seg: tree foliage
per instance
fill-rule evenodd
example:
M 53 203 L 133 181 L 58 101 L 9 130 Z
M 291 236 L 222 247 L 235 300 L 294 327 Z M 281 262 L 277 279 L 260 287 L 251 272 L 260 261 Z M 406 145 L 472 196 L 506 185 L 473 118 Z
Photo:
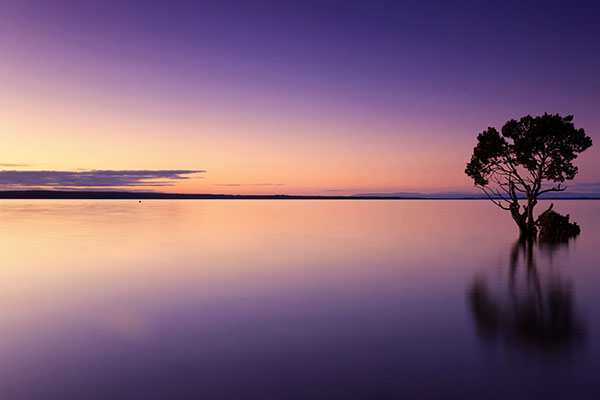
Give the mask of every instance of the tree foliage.
M 572 121 L 574 116 L 545 115 L 534 117 L 528 115 L 518 120 L 511 120 L 505 123 L 500 132 L 493 126 L 479 134 L 470 162 L 466 166 L 465 173 L 472 178 L 476 186 L 482 189 L 495 204 L 504 209 L 510 211 L 522 234 L 534 235 L 536 231 L 533 210 L 539 196 L 544 193 L 562 191 L 567 188 L 561 185 L 566 180 L 572 180 L 579 170 L 573 163 L 577 156 L 592 145 L 592 139 L 585 134 L 584 129 L 576 129 Z M 521 212 L 519 198 L 523 198 L 527 201 Z

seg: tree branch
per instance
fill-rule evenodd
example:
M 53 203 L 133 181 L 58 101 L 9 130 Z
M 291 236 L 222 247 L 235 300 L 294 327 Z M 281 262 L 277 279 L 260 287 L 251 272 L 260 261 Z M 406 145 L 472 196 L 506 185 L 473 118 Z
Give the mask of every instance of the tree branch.
M 547 212 L 553 209 L 553 203 L 551 203 L 549 207 L 545 211 L 541 213 L 535 221 L 536 226 L 537 225 L 539 221 L 541 216 Z
M 489 200 L 502 209 L 509 211 L 511 207 L 505 206 L 501 203 L 502 200 L 507 202 L 509 201 L 501 197 L 501 200 L 494 199 L 488 192 L 485 187 L 481 186 L 478 187 L 485 193 Z

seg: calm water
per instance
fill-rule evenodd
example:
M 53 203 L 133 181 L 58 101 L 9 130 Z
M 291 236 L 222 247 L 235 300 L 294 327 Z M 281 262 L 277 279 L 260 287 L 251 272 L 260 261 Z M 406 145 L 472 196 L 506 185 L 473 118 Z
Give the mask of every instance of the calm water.
M 507 214 L 485 201 L 197 201 L 0 201 L 0 399 L 397 399 L 420 398 L 461 399 L 597 399 L 600 392 L 600 265 L 597 258 L 600 235 L 600 201 L 557 201 L 554 208 L 579 222 L 583 233 L 568 245 L 521 247 L 514 245 L 516 230 Z

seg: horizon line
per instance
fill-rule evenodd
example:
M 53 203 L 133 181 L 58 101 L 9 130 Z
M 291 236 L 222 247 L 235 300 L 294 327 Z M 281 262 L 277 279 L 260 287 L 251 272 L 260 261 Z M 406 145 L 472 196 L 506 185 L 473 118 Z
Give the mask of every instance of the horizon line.
M 304 195 L 282 194 L 222 194 L 200 193 L 178 193 L 111 190 L 107 191 L 95 190 L 63 190 L 41 189 L 24 189 L 22 190 L 0 190 L 0 199 L 121 199 L 134 199 L 138 200 L 149 199 L 286 199 L 361 200 L 489 200 L 486 196 L 477 194 L 467 195 L 445 196 L 432 194 L 421 194 L 412 196 L 394 195 L 371 195 L 367 194 L 345 195 Z M 587 194 L 581 193 L 573 193 L 570 195 L 566 194 L 559 196 L 545 196 L 540 199 L 548 200 L 600 200 L 600 193 Z

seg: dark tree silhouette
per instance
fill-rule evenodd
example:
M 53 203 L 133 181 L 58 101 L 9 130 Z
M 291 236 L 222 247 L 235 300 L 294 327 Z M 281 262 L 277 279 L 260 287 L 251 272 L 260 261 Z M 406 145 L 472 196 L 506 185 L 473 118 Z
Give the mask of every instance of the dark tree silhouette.
M 583 129 L 576 129 L 572 122 L 573 116 L 550 115 L 546 113 L 542 116 L 534 117 L 527 115 L 518 121 L 512 120 L 505 123 L 500 133 L 494 127 L 490 127 L 479 135 L 470 162 L 466 165 L 465 173 L 473 179 L 475 186 L 483 190 L 491 201 L 501 208 L 510 212 L 519 229 L 522 238 L 534 238 L 537 233 L 536 222 L 533 211 L 539 197 L 542 193 L 563 191 L 567 188 L 561 185 L 565 180 L 572 180 L 579 170 L 573 163 L 577 155 L 591 146 L 593 142 Z M 518 203 L 521 198 L 526 203 L 522 206 Z

